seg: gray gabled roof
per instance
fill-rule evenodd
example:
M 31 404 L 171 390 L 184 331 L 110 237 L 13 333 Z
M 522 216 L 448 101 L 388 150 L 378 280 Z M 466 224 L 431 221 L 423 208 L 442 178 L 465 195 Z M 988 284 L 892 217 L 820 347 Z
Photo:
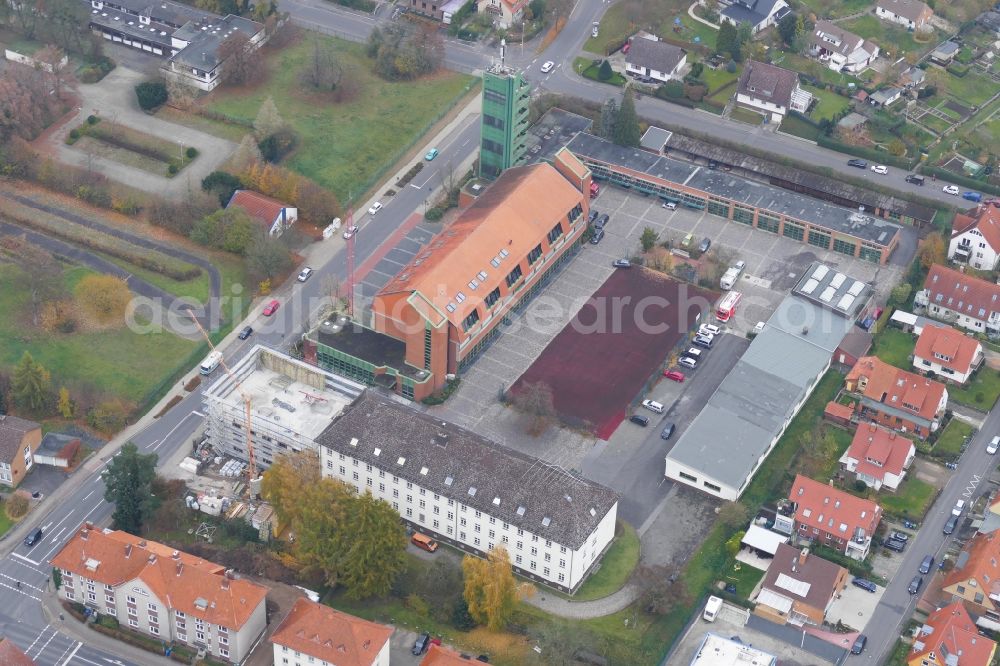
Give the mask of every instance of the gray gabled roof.
M 627 56 L 627 63 L 637 67 L 642 67 L 667 74 L 672 72 L 686 55 L 685 51 L 679 47 L 662 41 L 655 41 L 643 38 L 632 39 L 632 45 Z
M 349 407 L 315 439 L 317 444 L 352 457 L 515 526 L 575 550 L 579 548 L 619 500 L 614 491 L 538 459 L 494 443 L 477 434 L 451 423 L 445 422 L 369 390 Z
M 0 415 L 0 462 L 10 463 L 19 453 L 24 436 L 30 431 L 40 428 L 40 424 L 29 420 L 10 415 Z

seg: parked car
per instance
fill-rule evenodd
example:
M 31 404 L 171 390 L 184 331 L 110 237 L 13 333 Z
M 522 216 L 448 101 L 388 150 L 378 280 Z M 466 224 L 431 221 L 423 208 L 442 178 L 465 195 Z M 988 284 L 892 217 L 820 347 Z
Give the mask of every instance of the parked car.
M 877 591 L 877 587 L 875 583 L 866 579 L 858 578 L 854 578 L 852 582 L 855 586 L 873 593 Z
M 943 192 L 950 195 L 958 196 L 961 193 L 958 187 L 954 185 L 947 185 L 943 187 Z
M 848 165 L 853 167 L 865 169 L 868 165 L 867 161 L 860 159 L 850 159 L 847 163 Z
M 904 527 L 908 529 L 917 529 L 918 525 L 917 523 L 908 519 L 904 519 L 902 522 Z
M 922 574 L 926 574 L 930 572 L 934 564 L 935 560 L 934 555 L 928 555 L 924 557 L 918 570 Z
M 682 357 L 688 357 L 693 358 L 697 360 L 701 360 L 702 354 L 702 350 L 697 349 L 693 347 L 688 349 L 682 353 Z
M 307 266 L 303 268 L 300 272 L 297 277 L 297 282 L 306 282 L 311 276 L 314 271 L 312 268 Z
M 921 175 L 915 174 L 909 174 L 905 177 L 905 181 L 919 186 L 924 186 L 925 177 Z
M 996 454 L 1000 445 L 1000 436 L 994 436 L 988 445 L 986 449 L 988 454 L 992 455 Z
M 691 369 L 695 369 L 697 366 L 697 360 L 686 356 L 678 359 L 678 365 Z
M 692 244 L 694 239 L 693 234 L 689 233 L 684 236 L 681 242 L 681 246 L 684 248 L 689 248 Z
M 592 224 L 596 221 L 600 214 L 598 210 L 592 208 L 589 212 L 588 217 L 588 224 Z
M 41 527 L 36 528 L 32 531 L 25 537 L 23 542 L 25 546 L 32 547 L 40 541 L 42 540 L 43 535 L 43 531 Z
M 966 502 L 961 499 L 957 501 L 955 507 L 951 510 L 952 515 L 958 517 L 963 513 Z
M 649 418 L 644 415 L 638 414 L 633 414 L 629 419 L 631 422 L 644 427 L 648 426 Z
M 642 406 L 649 410 L 659 414 L 663 413 L 665 409 L 663 404 L 656 401 L 649 399 L 647 399 L 642 401 Z
M 269 302 L 263 309 L 263 316 L 270 316 L 274 314 L 280 306 L 279 300 L 274 299 Z
M 612 265 L 615 268 L 621 268 L 626 269 L 631 268 L 631 262 L 627 259 L 618 259 L 613 262 Z
M 593 228 L 596 230 L 602 230 L 606 225 L 609 221 L 609 214 L 605 213 L 599 216 L 593 224 Z
M 419 656 L 426 652 L 429 647 L 430 641 L 430 635 L 426 633 L 422 633 L 416 639 L 411 650 L 411 654 L 415 656 Z
M 714 336 L 708 335 L 697 335 L 692 342 L 696 345 L 709 349 L 711 348 L 714 342 Z
M 676 427 L 674 423 L 667 423 L 661 432 L 661 438 L 665 440 L 670 439 Z
M 699 245 L 698 249 L 700 253 L 704 254 L 708 251 L 711 245 L 711 239 L 707 238 L 704 238 Z
M 898 531 L 891 531 L 889 538 L 891 539 L 895 539 L 900 541 L 907 542 L 909 538 L 908 534 Z
M 915 575 L 911 581 L 908 587 L 908 592 L 912 595 L 917 594 L 922 586 L 923 581 L 923 577 L 920 575 Z
M 247 326 L 242 329 L 238 335 L 239 340 L 245 340 L 251 336 L 253 332 L 252 326 Z
M 971 191 L 967 191 L 962 194 L 963 199 L 978 203 L 982 201 L 982 196 L 979 192 Z
M 343 239 L 349 239 L 358 233 L 359 229 L 357 225 L 350 225 L 343 233 Z
M 867 639 L 866 635 L 860 633 L 853 644 L 851 649 L 851 653 L 855 655 L 859 655 L 863 652 L 866 645 Z
M 663 208 L 670 210 L 676 210 L 677 206 L 678 205 L 674 202 L 666 201 L 667 202 L 663 202 L 662 207 Z
M 597 245 L 603 240 L 605 233 L 603 229 L 597 229 L 591 236 L 590 240 L 590 244 Z
M 900 553 L 904 551 L 906 546 L 906 542 L 901 541 L 894 539 L 889 539 L 885 541 L 884 546 L 889 550 Z
M 717 169 L 719 165 L 718 161 L 714 160 L 715 159 L 710 159 L 708 162 L 708 168 L 711 170 L 715 170 Z
M 541 68 L 541 73 L 547 73 L 551 72 L 555 65 L 554 61 L 546 61 Z
M 384 206 L 379 202 L 375 202 L 368 210 L 368 214 L 373 216 L 377 214 Z
M 871 167 L 871 171 L 877 174 L 884 175 L 888 173 L 888 167 L 884 165 L 874 165 Z
M 592 37 L 596 39 L 599 35 L 599 29 L 597 25 L 596 25 L 592 27 Z
M 425 161 L 433 161 L 439 154 L 439 150 L 436 148 L 431 148 L 425 155 Z
M 710 335 L 715 336 L 721 334 L 721 327 L 711 324 L 702 324 L 699 328 L 699 335 Z
M 943 529 L 943 533 L 946 535 L 951 535 L 955 530 L 957 526 L 959 518 L 958 516 L 950 516 Z
M 681 383 L 685 380 L 685 376 L 683 372 L 676 370 L 668 370 L 663 373 L 666 378 L 676 382 Z

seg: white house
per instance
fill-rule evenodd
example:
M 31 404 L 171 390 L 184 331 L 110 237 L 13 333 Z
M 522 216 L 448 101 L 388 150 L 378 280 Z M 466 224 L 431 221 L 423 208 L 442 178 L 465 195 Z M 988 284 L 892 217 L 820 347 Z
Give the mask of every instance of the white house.
M 507 29 L 523 20 L 524 10 L 529 4 L 529 0 L 477 0 L 477 12 L 493 16 L 497 26 L 502 29 Z
M 737 26 L 741 23 L 751 24 L 753 33 L 757 33 L 775 24 L 783 18 L 790 10 L 785 0 L 727 0 L 720 4 L 727 5 L 720 11 L 720 20 Z
M 926 307 L 926 314 L 942 321 L 953 324 L 974 332 L 995 336 L 1000 335 L 1000 285 L 973 277 L 947 267 L 936 264 L 930 267 L 923 289 L 915 295 L 914 303 L 917 307 Z
M 975 216 L 956 214 L 953 223 L 953 228 L 948 251 L 948 258 L 957 263 L 967 264 L 973 268 L 988 271 L 996 269 L 1000 255 L 1000 208 L 992 206 L 984 206 L 979 208 Z
M 880 427 L 874 423 L 858 425 L 851 445 L 839 461 L 845 470 L 855 474 L 857 479 L 878 491 L 884 487 L 894 492 L 902 482 L 914 458 L 916 449 L 912 441 L 890 429 Z
M 358 618 L 305 598 L 299 598 L 270 638 L 273 648 L 273 664 L 283 666 L 314 664 L 318 666 L 390 666 L 390 639 L 394 631 L 392 627 L 379 624 Z
M 297 221 L 297 208 L 291 206 L 277 200 L 254 191 L 246 190 L 236 190 L 225 208 L 239 207 L 244 209 L 252 219 L 258 222 L 269 236 L 276 237 L 280 236 Z
M 630 75 L 651 78 L 662 83 L 682 77 L 682 71 L 686 64 L 687 53 L 679 47 L 665 42 L 652 39 L 637 38 L 632 40 L 630 49 L 626 57 L 626 73 Z
M 902 25 L 911 30 L 916 30 L 926 27 L 933 14 L 933 10 L 926 4 L 918 0 L 878 0 L 875 12 L 879 18 Z
M 857 73 L 867 68 L 880 52 L 877 45 L 843 29 L 827 20 L 818 20 L 810 42 L 810 55 L 825 63 L 830 70 Z
M 505 548 L 517 573 L 534 581 L 571 593 L 577 590 L 614 538 L 618 499 L 615 492 L 550 464 L 493 443 L 479 435 L 369 391 L 343 412 L 318 438 L 322 474 L 390 503 L 410 527 L 480 557 L 499 545 Z
M 777 123 L 790 111 L 806 112 L 812 100 L 812 95 L 800 87 L 797 73 L 771 64 L 753 61 L 749 61 L 740 77 L 736 93 L 736 102 L 740 105 L 761 113 Z
M 869 96 L 868 99 L 869 103 L 874 106 L 888 107 L 901 98 L 903 90 L 897 87 L 888 87 L 879 90 Z
M 52 559 L 52 565 L 60 570 L 62 582 L 58 592 L 61 599 L 80 603 L 97 612 L 115 617 L 123 627 L 150 635 L 157 639 L 205 650 L 213 659 L 235 664 L 243 662 L 266 629 L 265 601 L 268 588 L 234 576 L 231 570 L 164 545 L 119 531 L 93 529 L 92 523 L 85 523 Z
M 913 365 L 916 370 L 925 374 L 932 372 L 939 378 L 952 381 L 959 384 L 965 384 L 984 361 L 984 354 L 982 346 L 979 341 L 948 326 L 925 326 L 918 337 L 914 351 Z

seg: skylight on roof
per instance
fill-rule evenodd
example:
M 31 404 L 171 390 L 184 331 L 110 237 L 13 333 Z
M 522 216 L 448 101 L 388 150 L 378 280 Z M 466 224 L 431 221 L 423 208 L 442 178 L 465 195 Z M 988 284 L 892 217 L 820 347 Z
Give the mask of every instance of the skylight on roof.
M 501 258 L 506 258 L 509 254 L 508 250 L 504 249 L 500 249 L 500 254 Z
M 426 466 L 421 468 L 420 473 L 422 475 L 427 475 L 427 474 L 429 470 Z
M 468 492 L 469 496 L 475 497 L 474 496 L 476 495 L 477 489 L 475 486 L 473 486 L 469 488 Z
M 518 516 L 524 516 L 526 509 L 524 506 L 518 506 L 518 507 L 516 512 Z
M 379 456 L 380 456 L 381 450 L 380 448 L 376 447 L 373 451 L 373 453 L 376 457 Z
M 453 303 L 448 303 L 446 306 L 446 310 L 449 312 L 454 312 L 457 308 L 457 306 Z
M 458 292 L 456 295 L 455 300 L 459 303 L 463 303 L 466 298 L 466 297 L 463 292 Z
M 397 459 L 397 464 L 400 465 L 404 465 L 406 460 L 404 456 L 403 458 L 402 456 Z
M 355 447 L 356 447 L 359 441 L 357 438 L 353 437 L 352 438 L 350 442 L 350 446 Z
M 487 273 L 485 271 L 481 271 L 477 274 L 477 278 L 481 281 L 485 281 L 487 277 Z
M 551 520 L 548 516 L 544 516 L 542 520 L 542 525 L 543 527 L 547 527 L 551 524 Z
M 454 480 L 452 476 L 447 476 L 445 480 L 445 486 L 449 486 L 453 485 Z
M 469 282 L 468 285 L 470 289 L 475 290 L 479 285 L 479 283 L 474 279 Z
M 495 497 L 492 502 L 493 505 L 496 506 L 500 506 L 501 501 L 499 497 Z
M 500 263 L 500 259 L 499 257 L 495 257 L 490 262 L 493 267 L 499 267 Z

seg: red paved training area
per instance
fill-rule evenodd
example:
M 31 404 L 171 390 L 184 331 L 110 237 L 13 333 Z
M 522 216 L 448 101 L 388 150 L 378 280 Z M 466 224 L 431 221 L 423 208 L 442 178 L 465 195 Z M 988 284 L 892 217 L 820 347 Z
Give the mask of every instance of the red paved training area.
M 694 324 L 699 311 L 710 311 L 716 294 L 640 268 L 615 271 L 566 327 L 558 334 L 511 389 L 516 393 L 524 383 L 543 382 L 551 387 L 556 410 L 565 424 L 590 428 L 600 439 L 608 439 L 625 417 L 628 405 L 634 400 L 654 373 L 661 372 L 667 356 L 680 339 Z

